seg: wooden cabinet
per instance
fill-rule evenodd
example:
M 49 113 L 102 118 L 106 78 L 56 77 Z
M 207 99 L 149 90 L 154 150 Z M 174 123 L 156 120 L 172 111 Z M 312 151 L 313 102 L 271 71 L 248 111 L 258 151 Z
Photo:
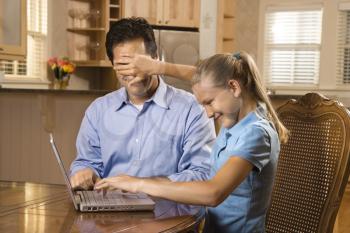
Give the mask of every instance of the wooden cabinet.
M 178 1 L 170 0 L 164 0 L 163 3 L 163 16 L 164 24 L 170 26 L 192 27 L 196 27 L 199 28 L 200 5 L 200 1 L 198 0 L 176 0 Z
M 199 28 L 200 6 L 200 0 L 124 0 L 123 9 L 123 17 L 144 17 L 149 23 L 153 25 L 164 26 L 169 26 L 186 27 Z
M 160 14 L 162 10 L 157 8 L 162 5 L 161 4 L 162 0 L 124 0 L 123 9 L 123 16 L 126 17 L 130 17 L 134 16 L 141 17 L 145 18 L 150 24 L 154 25 L 160 23 L 162 18 L 161 14 Z
M 0 0 L 0 59 L 17 60 L 26 58 L 26 39 L 27 35 L 26 22 L 26 0 Z

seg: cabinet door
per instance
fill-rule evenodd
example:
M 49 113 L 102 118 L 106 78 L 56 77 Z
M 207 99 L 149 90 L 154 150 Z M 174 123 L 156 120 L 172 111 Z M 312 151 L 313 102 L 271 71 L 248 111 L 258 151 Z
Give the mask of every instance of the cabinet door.
M 200 3 L 200 0 L 163 0 L 163 17 L 164 21 L 163 25 L 173 26 L 188 27 L 194 27 L 199 28 Z
M 162 14 L 161 16 L 162 8 L 161 10 L 162 4 L 162 0 L 124 0 L 123 3 L 123 9 L 124 17 L 132 17 L 132 16 L 145 18 L 149 23 L 153 25 L 162 23 Z
M 0 0 L 0 59 L 24 59 L 26 54 L 26 0 Z

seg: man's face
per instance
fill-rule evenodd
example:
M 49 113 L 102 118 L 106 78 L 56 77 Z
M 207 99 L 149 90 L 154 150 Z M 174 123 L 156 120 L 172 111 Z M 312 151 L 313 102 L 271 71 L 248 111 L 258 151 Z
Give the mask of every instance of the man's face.
M 144 75 L 144 79 L 142 81 L 130 84 L 130 81 L 136 77 L 132 76 L 122 76 L 117 74 L 117 78 L 121 85 L 125 87 L 129 95 L 134 96 L 141 97 L 145 97 L 151 88 L 153 83 L 156 78 L 151 76 Z M 114 64 L 118 63 L 123 56 L 132 56 L 136 54 L 140 54 L 147 55 L 143 39 L 137 39 L 129 41 L 117 45 L 113 49 Z

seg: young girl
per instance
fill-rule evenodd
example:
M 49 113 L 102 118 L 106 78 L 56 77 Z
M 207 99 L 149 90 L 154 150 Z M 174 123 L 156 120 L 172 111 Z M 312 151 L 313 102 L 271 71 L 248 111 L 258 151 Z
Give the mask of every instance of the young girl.
M 270 102 L 259 76 L 257 68 L 253 60 L 247 53 L 242 52 L 233 55 L 229 54 L 221 54 L 215 55 L 201 62 L 197 69 L 193 78 L 193 91 L 197 99 L 204 107 L 208 116 L 220 121 L 222 126 L 212 151 L 212 160 L 211 179 L 206 181 L 186 182 L 172 182 L 165 179 L 151 178 L 139 178 L 122 175 L 101 180 L 95 186 L 96 190 L 107 189 L 120 189 L 132 192 L 142 192 L 153 196 L 189 204 L 209 206 L 206 217 L 204 232 L 235 232 L 239 233 L 250 232 L 264 232 L 264 226 L 266 213 L 269 203 L 280 146 L 280 141 L 284 143 L 287 139 L 287 131 L 278 118 Z M 130 75 L 142 69 L 150 73 L 156 71 L 164 73 L 181 75 L 183 79 L 190 78 L 192 67 L 154 62 L 152 66 L 146 65 L 144 69 L 136 61 L 118 68 L 120 72 L 126 75 Z M 152 63 L 150 59 L 139 57 L 138 61 L 143 59 L 143 64 Z M 135 58 L 129 58 L 129 62 L 135 60 Z

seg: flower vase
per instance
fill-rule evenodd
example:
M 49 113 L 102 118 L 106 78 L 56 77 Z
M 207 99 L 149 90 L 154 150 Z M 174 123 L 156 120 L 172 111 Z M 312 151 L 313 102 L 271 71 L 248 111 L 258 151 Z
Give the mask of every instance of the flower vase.
M 66 89 L 69 83 L 70 76 L 69 78 L 69 76 L 65 76 L 65 77 L 58 79 L 55 78 L 54 83 L 54 89 L 57 89 L 62 90 Z

